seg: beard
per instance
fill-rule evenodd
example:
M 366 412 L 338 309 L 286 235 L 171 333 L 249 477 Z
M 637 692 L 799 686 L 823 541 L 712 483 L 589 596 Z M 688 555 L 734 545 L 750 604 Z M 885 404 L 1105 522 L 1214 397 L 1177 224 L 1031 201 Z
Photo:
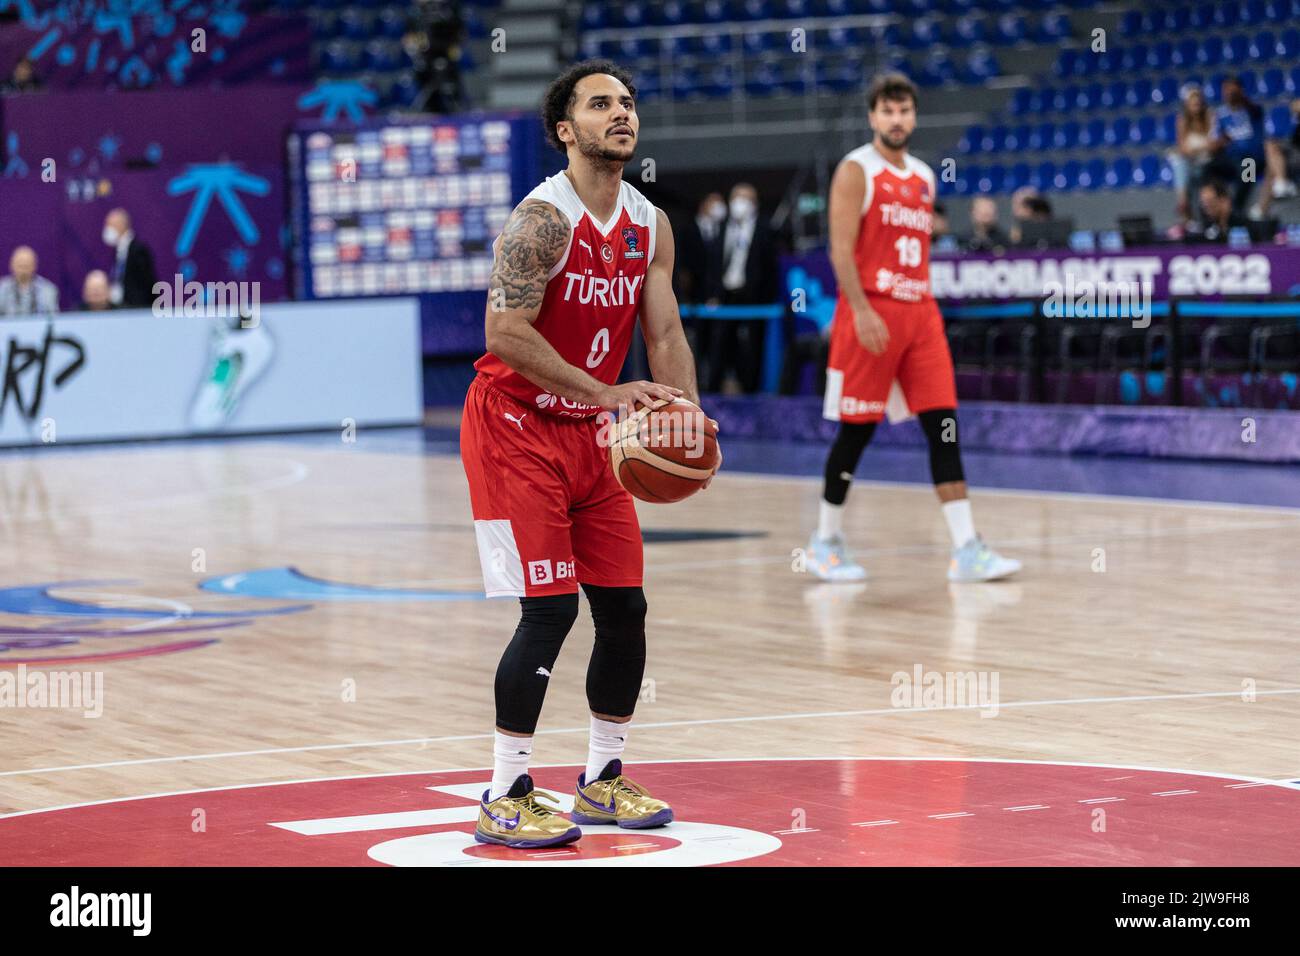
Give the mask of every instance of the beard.
M 881 132 L 879 135 L 882 142 L 891 149 L 900 150 L 906 148 L 910 140 L 910 133 L 901 132 Z
M 631 144 L 625 147 L 614 146 L 604 140 L 603 134 L 599 136 L 586 133 L 581 129 L 575 127 L 576 143 L 581 154 L 588 159 L 602 162 L 624 164 L 631 160 L 635 150 L 635 135 Z

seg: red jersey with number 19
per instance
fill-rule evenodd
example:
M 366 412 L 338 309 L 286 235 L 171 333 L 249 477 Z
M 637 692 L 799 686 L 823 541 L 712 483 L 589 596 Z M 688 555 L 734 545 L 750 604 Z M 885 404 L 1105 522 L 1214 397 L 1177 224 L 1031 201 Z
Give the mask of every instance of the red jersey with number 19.
M 848 153 L 845 158 L 858 163 L 864 170 L 866 185 L 861 222 L 854 254 L 865 293 L 870 297 L 885 296 L 899 301 L 918 302 L 932 298 L 929 283 L 929 250 L 935 192 L 935 176 L 927 164 L 910 155 L 905 155 L 906 167 L 901 169 L 885 159 L 870 143 Z
M 630 184 L 621 182 L 616 209 L 608 222 L 598 223 L 582 202 L 563 171 L 545 180 L 525 198 L 550 203 L 562 212 L 572 227 L 568 246 L 551 271 L 534 327 L 565 360 L 603 382 L 614 384 L 622 367 L 632 338 L 649 265 L 655 250 L 656 208 Z M 549 393 L 509 367 L 489 351 L 474 366 L 498 390 L 543 413 L 572 418 L 587 418 L 601 409 Z

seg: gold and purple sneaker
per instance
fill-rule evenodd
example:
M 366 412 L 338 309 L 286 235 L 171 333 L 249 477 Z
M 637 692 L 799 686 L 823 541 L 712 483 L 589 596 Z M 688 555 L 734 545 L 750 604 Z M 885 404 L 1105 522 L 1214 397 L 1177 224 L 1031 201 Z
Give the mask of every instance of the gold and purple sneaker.
M 673 811 L 667 803 L 649 796 L 646 790 L 623 775 L 621 760 L 612 760 L 606 766 L 598 778 L 590 783 L 585 782 L 585 773 L 579 776 L 571 819 L 576 823 L 583 825 L 615 824 L 621 828 L 640 829 L 660 827 L 673 821 Z
M 539 797 L 556 804 L 557 797 L 535 789 L 530 774 L 521 774 L 508 792 L 495 800 L 488 801 L 490 791 L 485 791 L 481 799 L 475 834 L 476 842 L 502 845 L 517 848 L 533 848 L 563 845 L 578 840 L 582 835 L 581 829 L 559 814 L 557 806 L 549 806 L 540 802 Z

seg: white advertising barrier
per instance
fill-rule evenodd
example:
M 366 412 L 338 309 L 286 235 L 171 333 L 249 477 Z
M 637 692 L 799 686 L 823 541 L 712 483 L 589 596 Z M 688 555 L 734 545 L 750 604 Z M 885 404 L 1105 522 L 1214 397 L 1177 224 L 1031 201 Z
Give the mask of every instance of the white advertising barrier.
M 267 304 L 254 328 L 231 328 L 231 319 L 196 317 L 156 317 L 150 310 L 62 314 L 49 319 L 0 319 L 3 379 L 0 395 L 0 446 L 84 441 L 336 428 L 420 423 L 423 406 L 419 309 L 415 298 Z

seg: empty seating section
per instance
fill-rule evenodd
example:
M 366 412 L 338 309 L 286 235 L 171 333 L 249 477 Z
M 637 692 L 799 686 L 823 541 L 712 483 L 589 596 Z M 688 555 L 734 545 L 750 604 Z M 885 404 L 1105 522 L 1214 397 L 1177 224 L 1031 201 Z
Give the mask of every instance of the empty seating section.
M 863 88 L 875 70 L 894 68 L 907 72 L 919 85 L 980 84 L 1005 72 L 1001 61 L 1019 46 L 1058 43 L 1072 35 L 1071 13 L 1099 5 L 1096 0 L 1074 0 L 1044 11 L 1041 4 L 995 0 L 654 0 L 631 0 L 620 4 L 585 2 L 580 19 L 580 54 L 614 58 L 634 71 L 642 98 L 707 99 L 744 94 L 755 97 L 817 93 L 839 94 Z
M 402 44 L 410 28 L 413 4 L 385 0 L 270 0 L 264 5 L 271 11 L 301 14 L 310 17 L 313 29 L 313 48 L 318 75 L 332 79 L 361 79 L 380 94 L 380 107 L 410 107 L 421 93 L 412 58 Z M 460 13 L 466 37 L 481 40 L 490 34 L 489 20 L 493 9 L 500 5 L 500 0 L 461 0 Z M 475 65 L 467 44 L 461 44 L 459 70 L 464 73 L 474 69 Z

